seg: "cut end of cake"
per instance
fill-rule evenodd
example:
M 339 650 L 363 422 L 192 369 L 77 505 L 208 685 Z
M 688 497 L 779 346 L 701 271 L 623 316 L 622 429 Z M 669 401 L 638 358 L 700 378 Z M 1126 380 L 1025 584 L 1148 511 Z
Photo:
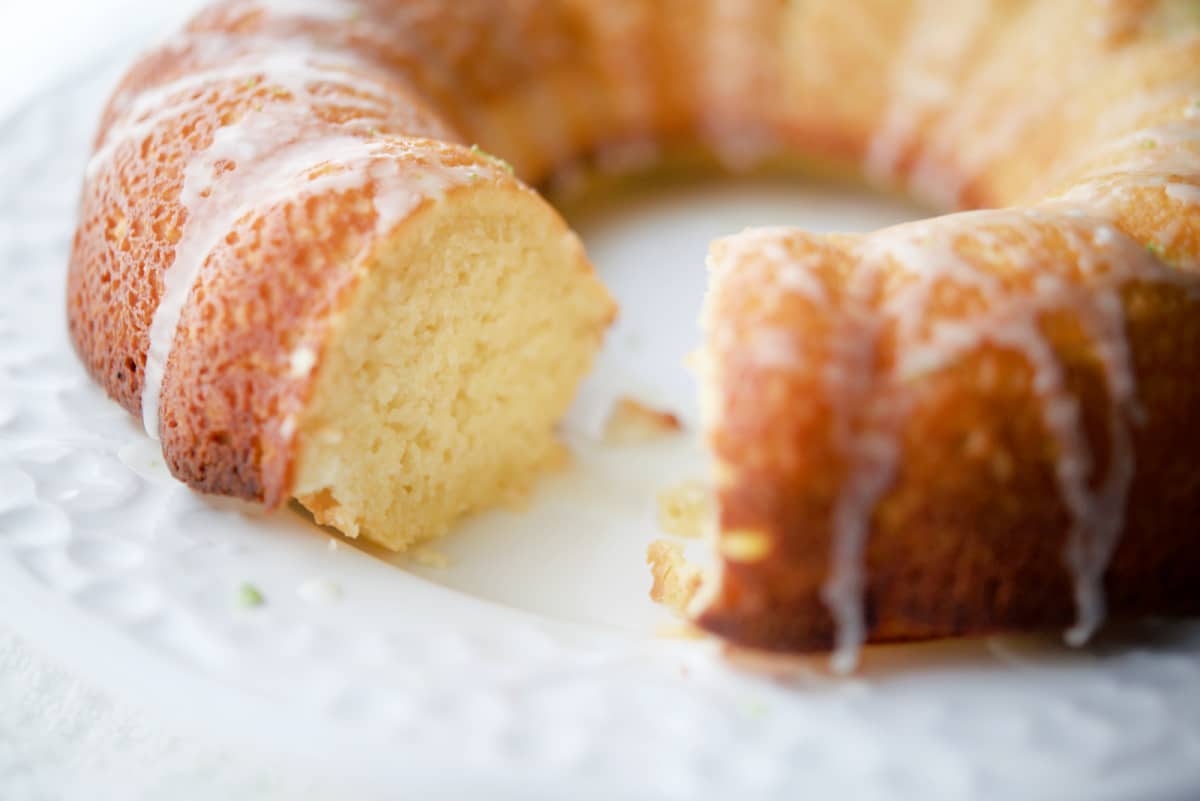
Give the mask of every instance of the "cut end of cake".
M 299 444 L 293 493 L 319 522 L 395 550 L 442 535 L 465 514 L 521 500 L 539 475 L 563 463 L 565 453 L 554 433 L 615 314 L 614 304 L 595 276 L 579 241 L 542 199 L 514 185 L 464 187 L 416 212 L 377 247 L 366 263 L 366 272 L 321 355 L 312 397 L 298 430 Z

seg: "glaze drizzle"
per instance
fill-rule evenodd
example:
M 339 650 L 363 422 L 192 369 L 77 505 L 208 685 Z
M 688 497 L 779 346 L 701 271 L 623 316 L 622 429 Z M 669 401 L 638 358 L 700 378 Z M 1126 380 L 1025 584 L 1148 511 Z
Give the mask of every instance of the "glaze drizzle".
M 832 517 L 833 561 L 823 595 L 838 626 L 833 668 L 852 670 L 865 637 L 863 556 L 871 517 L 892 482 L 900 460 L 899 429 L 908 414 L 912 379 L 943 369 L 985 345 L 1018 352 L 1029 362 L 1044 424 L 1057 449 L 1055 478 L 1071 520 L 1064 560 L 1074 585 L 1077 621 L 1065 635 L 1071 645 L 1083 645 L 1105 619 L 1103 576 L 1118 542 L 1135 465 L 1131 427 L 1141 419 L 1120 291 L 1131 282 L 1191 287 L 1185 276 L 1167 267 L 1103 218 L 1049 208 L 1027 212 L 1011 210 L 964 213 L 881 231 L 864 241 L 857 274 L 851 296 L 870 297 L 885 270 L 896 268 L 912 279 L 884 301 L 872 323 L 869 309 L 851 309 L 849 331 L 859 332 L 854 354 L 838 363 L 839 381 L 827 384 L 832 409 L 857 409 L 865 422 L 843 414 L 838 424 L 843 451 L 851 468 Z M 1103 369 L 1107 393 L 1108 467 L 1094 490 L 1089 485 L 1095 467 L 1082 423 L 1079 401 L 1067 389 L 1064 366 L 1040 325 L 1047 314 L 1067 312 L 1082 326 Z M 989 298 L 989 310 L 968 320 L 937 319 L 928 307 L 932 296 L 949 285 Z M 981 236 L 1016 273 L 1003 281 L 959 254 L 954 243 Z M 1030 255 L 1050 248 L 1047 235 L 1066 236 L 1074 251 L 1075 266 L 1038 267 Z M 885 327 L 892 329 L 899 358 L 890 373 L 876 375 L 873 359 Z M 994 235 L 998 230 L 1017 235 L 1015 240 Z
M 110 159 L 118 146 L 149 131 L 189 107 L 162 102 L 167 98 L 236 80 L 268 87 L 275 101 L 268 107 L 250 110 L 234 122 L 216 129 L 208 146 L 190 156 L 178 200 L 188 213 L 172 261 L 162 276 L 162 293 L 150 325 L 142 394 L 143 426 L 151 437 L 158 438 L 162 384 L 181 315 L 201 268 L 232 227 L 245 217 L 273 206 L 328 192 L 370 191 L 380 235 L 411 213 L 424 199 L 440 197 L 449 187 L 498 176 L 502 169 L 495 164 L 450 166 L 421 155 L 419 146 L 404 138 L 379 136 L 361 115 L 333 128 L 312 125 L 313 106 L 323 100 L 322 88 L 334 83 L 351 89 L 338 95 L 339 106 L 380 117 L 386 113 L 386 89 L 356 72 L 354 61 L 330 60 L 310 54 L 280 54 L 193 74 L 135 98 L 124 122 L 117 125 L 92 160 L 93 171 Z

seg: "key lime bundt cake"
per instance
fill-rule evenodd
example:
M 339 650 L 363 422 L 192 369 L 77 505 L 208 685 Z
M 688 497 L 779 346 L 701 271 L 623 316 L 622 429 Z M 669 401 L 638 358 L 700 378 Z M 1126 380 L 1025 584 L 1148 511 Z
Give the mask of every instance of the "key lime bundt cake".
M 699 581 L 675 581 L 697 623 L 740 646 L 788 652 L 834 648 L 848 661 L 860 643 L 1064 625 L 1080 643 L 1110 614 L 1200 614 L 1200 191 L 1200 7 L 1192 0 L 502 0 L 233 0 L 215 5 L 131 69 L 108 104 L 87 175 L 69 275 L 70 330 L 89 371 L 158 438 L 173 473 L 196 488 L 276 505 L 294 496 L 320 521 L 395 549 L 444 532 L 458 517 L 519 493 L 559 455 L 554 433 L 615 309 L 561 217 L 531 189 L 567 166 L 618 150 L 645 155 L 699 147 L 733 170 L 783 156 L 860 174 L 958 213 L 856 237 L 756 230 L 714 244 L 701 371 L 706 434 L 714 455 L 719 567 Z M 685 568 L 656 558 L 659 574 Z

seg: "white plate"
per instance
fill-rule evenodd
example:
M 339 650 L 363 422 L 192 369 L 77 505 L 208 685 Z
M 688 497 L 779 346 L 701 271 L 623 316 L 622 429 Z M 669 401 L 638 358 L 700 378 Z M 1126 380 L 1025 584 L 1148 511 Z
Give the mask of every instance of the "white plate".
M 694 319 L 704 287 L 703 253 L 708 239 L 750 224 L 787 223 L 818 229 L 870 228 L 911 216 L 915 210 L 853 191 L 762 183 L 689 186 L 594 210 L 577 222 L 602 272 L 622 302 L 622 317 L 568 424 L 577 465 L 542 486 L 528 512 L 480 515 L 437 546 L 452 562 L 442 570 L 377 558 L 331 539 L 290 510 L 269 516 L 241 504 L 199 497 L 173 481 L 136 423 L 89 382 L 70 350 L 63 315 L 63 279 L 78 184 L 99 105 L 117 73 L 111 66 L 44 96 L 0 128 L 0 150 L 8 172 L 0 188 L 0 619 L 101 684 L 206 733 L 279 758 L 307 758 L 305 770 L 335 778 L 363 798 L 618 798 L 1194 798 L 1200 791 L 1200 624 L 1145 624 L 1076 653 L 1045 639 L 1002 639 L 868 650 L 862 675 L 841 681 L 826 677 L 821 661 L 787 683 L 739 673 L 724 663 L 711 643 L 664 639 L 654 632 L 668 617 L 648 601 L 644 547 L 655 536 L 654 488 L 704 472 L 703 456 L 688 436 L 662 446 L 619 449 L 597 445 L 593 434 L 612 397 L 630 394 L 694 418 L 691 382 L 681 361 L 696 340 Z M 247 581 L 261 589 L 267 604 L 249 611 L 236 607 L 238 588 Z

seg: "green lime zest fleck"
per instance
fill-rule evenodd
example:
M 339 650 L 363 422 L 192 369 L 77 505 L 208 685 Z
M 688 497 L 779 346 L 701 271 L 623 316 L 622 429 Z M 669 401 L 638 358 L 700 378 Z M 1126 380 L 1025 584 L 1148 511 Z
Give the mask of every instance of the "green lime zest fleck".
M 368 129 L 368 133 L 373 137 L 380 136 L 380 130 L 377 126 L 372 126 Z
M 1161 245 L 1157 243 L 1151 242 L 1146 244 L 1146 250 L 1152 255 L 1158 258 L 1162 258 L 1163 254 L 1163 249 Z
M 254 89 L 258 85 L 259 79 L 257 76 L 246 79 L 243 86 L 247 89 Z
M 256 608 L 265 604 L 265 598 L 261 591 L 254 585 L 247 582 L 241 585 L 238 589 L 236 599 L 237 606 L 244 609 Z
M 1144 149 L 1152 149 L 1157 147 L 1157 142 L 1152 139 L 1143 139 L 1139 141 L 1139 146 Z
M 515 170 L 510 163 L 499 157 L 485 151 L 476 144 L 473 144 L 470 149 L 473 154 L 486 158 L 490 160 L 503 168 L 510 174 L 514 174 Z

